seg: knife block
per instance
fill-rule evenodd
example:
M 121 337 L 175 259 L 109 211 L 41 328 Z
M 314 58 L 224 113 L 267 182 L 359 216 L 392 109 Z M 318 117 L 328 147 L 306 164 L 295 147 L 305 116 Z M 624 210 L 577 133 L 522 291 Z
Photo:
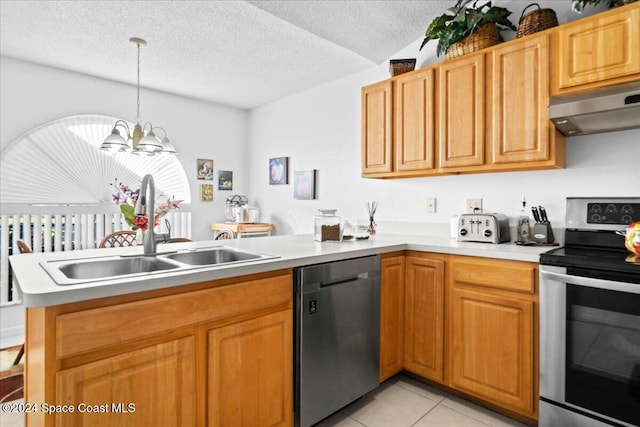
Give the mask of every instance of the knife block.
M 548 221 L 543 223 L 535 223 L 533 230 L 533 240 L 538 243 L 554 243 L 554 237 L 551 225 Z

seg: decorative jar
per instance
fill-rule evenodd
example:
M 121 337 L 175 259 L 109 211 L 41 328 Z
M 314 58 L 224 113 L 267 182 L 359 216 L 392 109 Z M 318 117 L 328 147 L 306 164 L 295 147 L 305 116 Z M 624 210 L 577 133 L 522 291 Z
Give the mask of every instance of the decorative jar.
M 341 218 L 336 215 L 337 209 L 319 209 L 320 214 L 316 215 L 314 220 L 315 226 L 314 239 L 321 242 L 326 241 L 342 241 L 342 235 Z

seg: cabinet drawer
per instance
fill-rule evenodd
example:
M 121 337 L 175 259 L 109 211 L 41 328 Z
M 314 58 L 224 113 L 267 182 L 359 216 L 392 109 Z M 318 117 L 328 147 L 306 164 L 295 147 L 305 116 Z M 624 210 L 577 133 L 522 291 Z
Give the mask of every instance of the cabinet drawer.
M 482 258 L 460 257 L 452 257 L 452 281 L 459 283 L 463 283 L 528 293 L 535 293 L 537 278 L 537 264 L 518 261 L 488 259 Z
M 56 319 L 56 356 L 60 359 L 74 355 L 179 329 L 201 323 L 219 320 L 282 304 L 291 303 L 292 297 L 292 276 L 290 272 L 277 276 L 244 280 L 234 284 L 178 294 L 58 315 Z

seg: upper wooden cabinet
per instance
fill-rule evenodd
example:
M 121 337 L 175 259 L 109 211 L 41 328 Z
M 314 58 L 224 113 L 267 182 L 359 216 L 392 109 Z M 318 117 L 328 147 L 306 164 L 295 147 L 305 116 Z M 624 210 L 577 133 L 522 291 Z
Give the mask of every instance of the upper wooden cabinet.
M 406 171 L 427 170 L 435 168 L 435 69 L 427 68 L 416 73 L 404 74 L 397 78 L 394 89 L 395 137 L 394 141 L 395 153 L 395 171 Z
M 384 81 L 362 88 L 361 100 L 362 128 L 361 132 L 362 142 L 362 174 L 388 173 L 392 171 L 392 87 L 391 81 Z
M 439 165 L 444 168 L 484 165 L 485 131 L 485 54 L 471 54 L 454 60 L 446 61 L 440 66 L 438 88 L 440 113 L 438 122 L 439 136 Z
M 550 159 L 549 104 L 549 35 L 528 36 L 519 43 L 509 44 L 488 53 L 490 85 L 489 103 L 491 111 L 490 132 L 491 164 L 505 164 L 536 161 L 544 161 Z
M 553 95 L 640 79 L 640 3 L 635 3 L 605 12 L 558 27 L 555 33 L 556 49 L 552 57 L 556 58 L 553 69 L 552 90 Z

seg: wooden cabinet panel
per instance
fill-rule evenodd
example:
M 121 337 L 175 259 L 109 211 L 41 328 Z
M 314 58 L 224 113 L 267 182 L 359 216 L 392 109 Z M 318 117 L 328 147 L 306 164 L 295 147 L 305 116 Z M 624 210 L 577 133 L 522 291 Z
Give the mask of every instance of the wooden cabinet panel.
M 397 78 L 394 89 L 395 138 L 394 142 L 395 148 L 395 170 L 400 171 L 409 171 L 433 169 L 435 165 L 434 159 L 435 141 L 435 70 L 431 67 L 416 73 L 404 74 Z
M 538 274 L 537 264 L 518 261 L 500 260 L 463 256 L 455 256 L 451 258 L 451 274 L 453 282 L 477 285 L 506 290 L 525 292 L 531 294 L 535 294 Z
M 549 131 L 549 115 L 548 111 L 549 101 L 549 35 L 529 36 L 518 43 L 514 43 L 492 50 L 489 54 L 490 69 L 488 74 L 491 91 L 489 102 L 491 111 L 490 142 L 492 163 L 510 163 L 548 160 L 550 156 Z
M 137 350 L 58 372 L 56 376 L 56 405 L 73 405 L 75 412 L 56 414 L 56 425 L 61 427 L 76 426 L 151 426 L 191 426 L 196 424 L 196 398 L 195 337 L 186 337 Z M 83 413 L 81 403 L 96 411 Z
M 562 93 L 563 89 L 569 89 L 584 85 L 593 86 L 606 85 L 640 79 L 640 5 L 636 3 L 607 12 L 599 14 L 559 27 L 557 32 L 558 42 L 558 71 L 558 81 L 553 93 Z
M 404 313 L 405 297 L 404 293 L 405 271 L 404 255 L 399 256 L 383 257 L 381 261 L 380 318 L 380 358 L 379 377 L 380 383 L 403 370 L 404 361 Z
M 439 70 L 438 87 L 439 116 L 438 120 L 439 138 L 439 167 L 446 168 L 471 166 L 484 164 L 485 124 L 484 104 L 485 100 L 485 58 L 483 53 L 479 54 L 471 54 L 442 63 Z
M 404 365 L 406 370 L 436 381 L 442 382 L 444 373 L 443 365 L 444 361 L 444 299 L 445 261 L 441 259 L 434 259 L 411 256 L 406 256 L 405 305 L 405 348 Z
M 362 174 L 372 173 L 391 172 L 393 167 L 392 154 L 392 84 L 390 80 L 381 82 L 362 88 L 361 104 L 362 124 L 361 134 L 362 142 Z
M 292 339 L 292 310 L 286 310 L 209 331 L 208 357 L 209 361 L 207 418 L 209 426 L 291 426 L 293 418 Z
M 460 288 L 454 285 L 451 293 L 450 333 L 451 355 L 450 376 L 451 386 L 458 389 L 493 402 L 501 406 L 530 416 L 534 415 L 537 396 L 534 392 L 534 364 L 533 360 L 534 344 L 534 301 L 514 298 Z

